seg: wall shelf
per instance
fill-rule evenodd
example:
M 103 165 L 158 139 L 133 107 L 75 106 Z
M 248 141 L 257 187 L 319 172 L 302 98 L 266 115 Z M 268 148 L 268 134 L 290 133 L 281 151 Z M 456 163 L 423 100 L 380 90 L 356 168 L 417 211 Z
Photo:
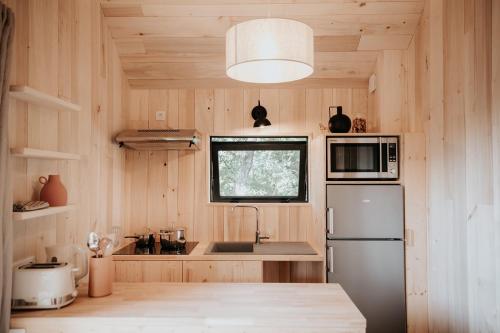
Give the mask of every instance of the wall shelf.
M 76 154 L 53 151 L 43 150 L 31 148 L 11 148 L 11 155 L 15 157 L 24 158 L 46 159 L 55 160 L 80 160 L 80 155 Z
M 74 205 L 66 205 L 68 206 L 51 207 L 34 211 L 26 212 L 13 212 L 13 220 L 15 221 L 19 221 L 31 219 L 36 218 L 49 216 L 66 212 L 74 210 L 78 206 Z
M 49 108 L 64 111 L 81 111 L 81 106 L 39 91 L 28 86 L 15 85 L 10 87 L 10 97 L 26 102 L 34 104 L 43 106 Z

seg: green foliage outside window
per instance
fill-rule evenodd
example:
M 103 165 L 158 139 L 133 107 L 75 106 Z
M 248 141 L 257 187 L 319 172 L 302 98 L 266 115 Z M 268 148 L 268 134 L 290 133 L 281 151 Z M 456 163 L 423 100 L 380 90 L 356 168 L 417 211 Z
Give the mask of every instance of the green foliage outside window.
M 265 150 L 233 151 L 230 150 L 226 151 L 219 151 L 218 157 L 219 167 L 220 196 L 250 196 L 254 197 L 265 196 L 298 196 L 299 185 L 300 152 L 297 150 Z

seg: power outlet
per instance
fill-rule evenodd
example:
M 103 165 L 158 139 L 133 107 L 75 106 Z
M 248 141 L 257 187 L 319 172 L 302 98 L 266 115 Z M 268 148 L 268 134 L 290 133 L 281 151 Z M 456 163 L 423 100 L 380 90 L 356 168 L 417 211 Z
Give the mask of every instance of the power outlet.
M 165 121 L 166 119 L 166 112 L 164 111 L 158 111 L 155 113 L 155 117 L 156 121 Z

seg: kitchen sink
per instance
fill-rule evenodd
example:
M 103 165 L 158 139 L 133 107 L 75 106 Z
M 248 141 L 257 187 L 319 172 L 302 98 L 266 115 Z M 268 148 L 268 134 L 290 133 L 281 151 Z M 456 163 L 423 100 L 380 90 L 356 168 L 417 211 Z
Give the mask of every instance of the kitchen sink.
M 317 255 L 316 251 L 306 242 L 300 242 L 281 241 L 277 242 L 264 242 L 260 244 L 255 244 L 251 242 L 213 242 L 209 244 L 205 252 L 206 255 L 223 254 L 238 254 L 271 255 Z
M 212 242 L 208 247 L 205 253 L 207 254 L 222 253 L 252 253 L 254 250 L 252 242 Z

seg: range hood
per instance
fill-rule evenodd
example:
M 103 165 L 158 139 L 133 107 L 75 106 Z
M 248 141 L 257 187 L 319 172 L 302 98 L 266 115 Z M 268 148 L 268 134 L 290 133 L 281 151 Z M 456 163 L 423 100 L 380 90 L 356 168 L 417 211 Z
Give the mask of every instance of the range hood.
M 115 140 L 121 147 L 125 147 L 136 150 L 195 150 L 199 149 L 200 137 L 199 133 L 193 129 L 139 129 L 137 130 L 125 130 L 121 132 L 116 136 Z

